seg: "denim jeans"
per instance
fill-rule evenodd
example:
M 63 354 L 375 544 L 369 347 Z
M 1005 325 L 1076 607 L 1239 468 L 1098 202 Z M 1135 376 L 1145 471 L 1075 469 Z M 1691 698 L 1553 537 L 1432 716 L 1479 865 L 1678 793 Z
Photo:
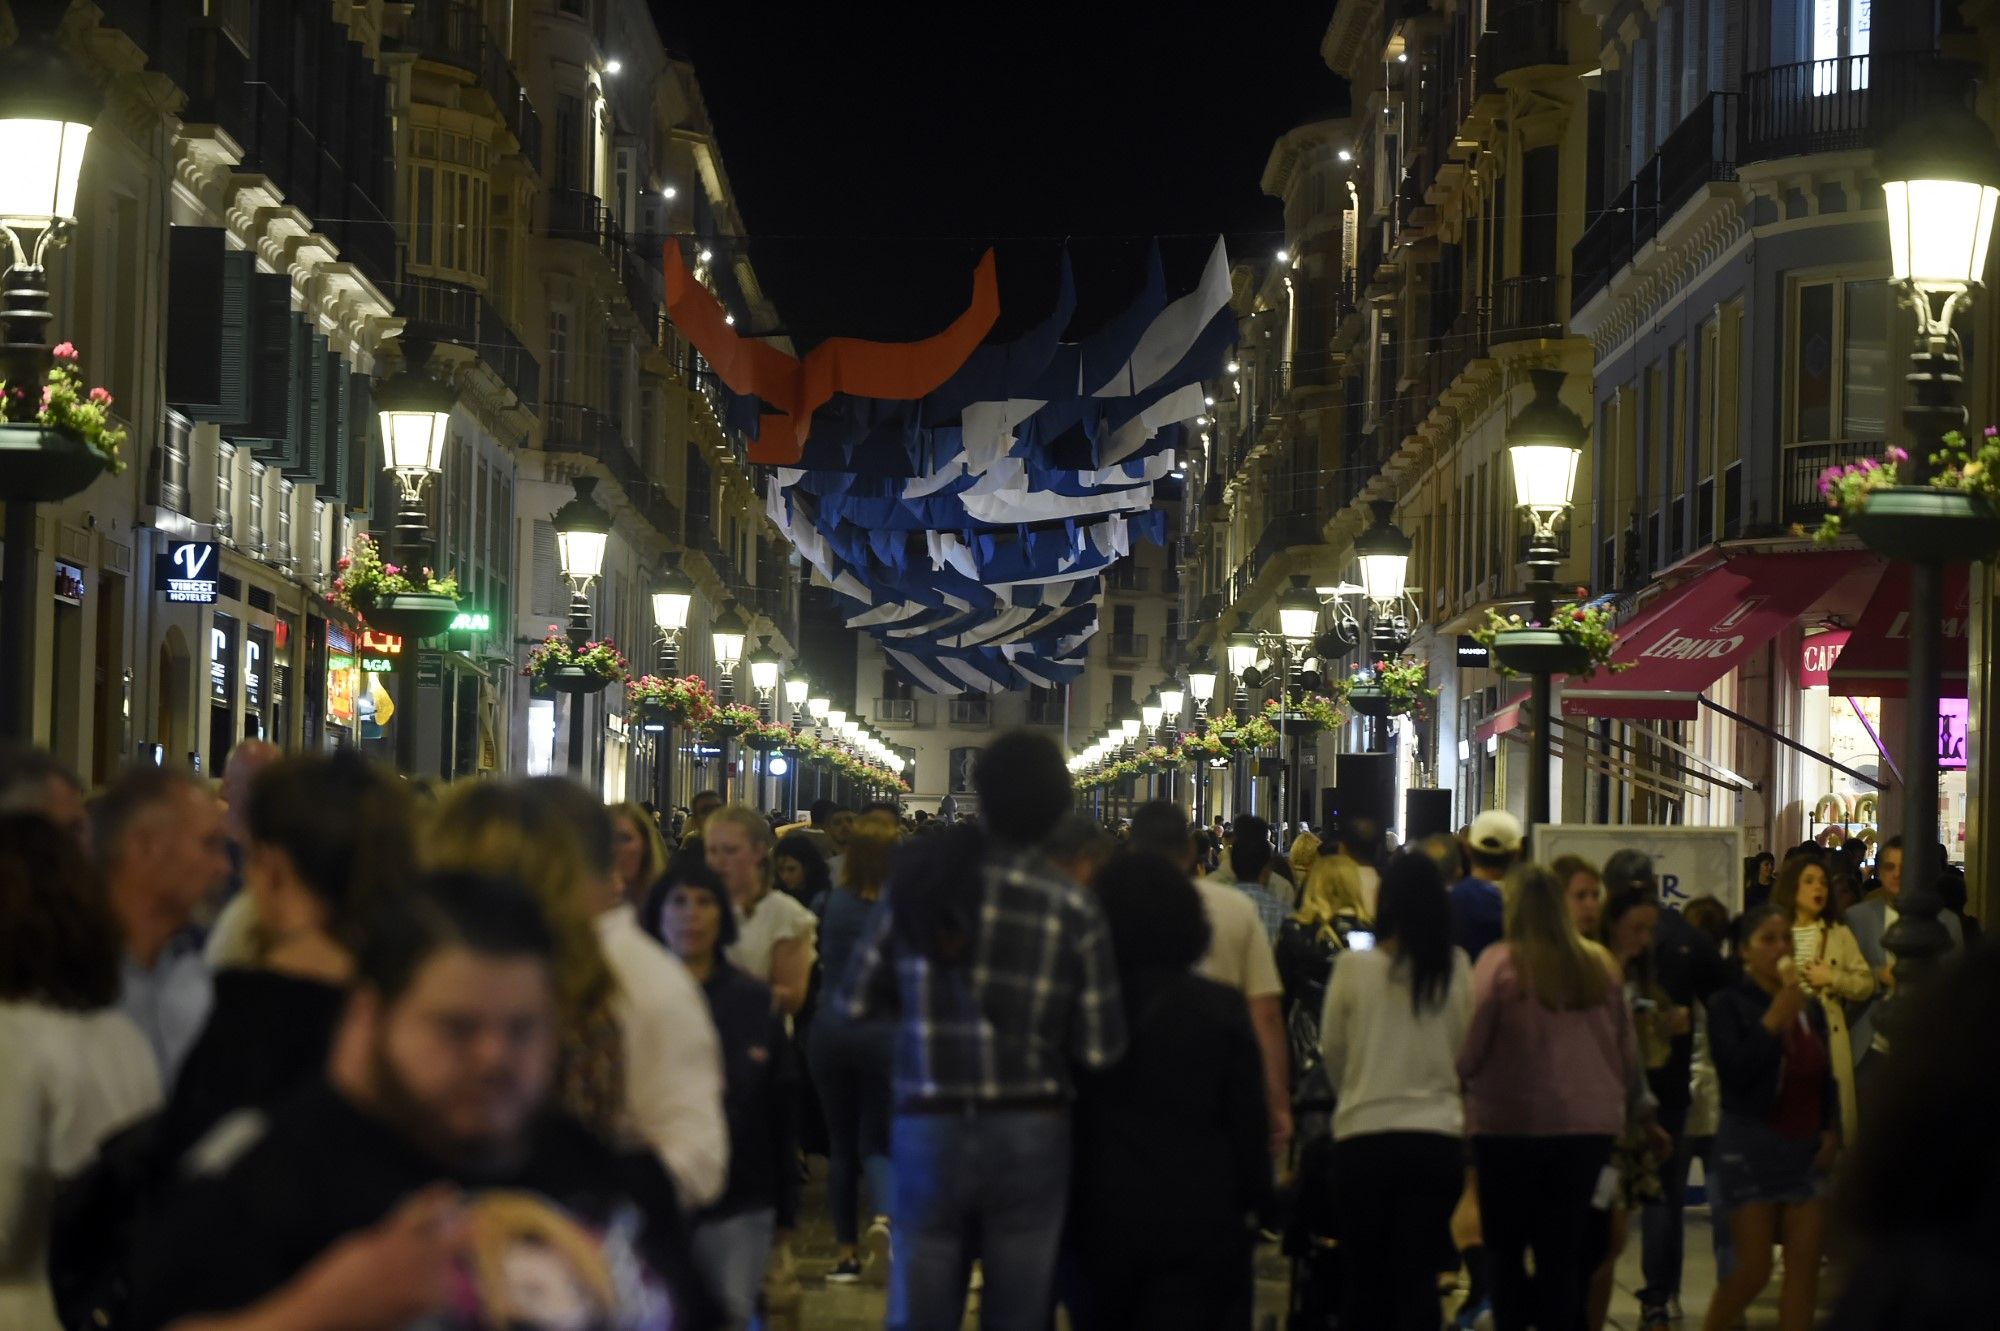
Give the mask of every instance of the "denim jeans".
M 887 1214 L 891 1201 L 888 1143 L 893 1027 L 880 1022 L 852 1022 L 824 1009 L 810 1028 L 806 1044 L 807 1063 L 827 1127 L 829 1140 L 829 1205 L 836 1243 L 851 1246 L 858 1240 L 861 1179 L 865 1170 L 871 1214 Z
M 1690 1145 L 1686 1136 L 1687 1107 L 1661 1108 L 1657 1122 L 1674 1138 L 1674 1156 L 1660 1167 L 1661 1198 L 1645 1203 L 1641 1214 L 1643 1282 L 1637 1296 L 1642 1310 L 1663 1308 L 1679 1297 L 1684 1259 L 1685 1196 L 1691 1160 Z
M 742 1331 L 757 1322 L 758 1306 L 774 1238 L 775 1211 L 766 1207 L 718 1219 L 697 1222 L 691 1235 L 695 1258 L 728 1314 L 730 1331 Z
M 1067 1111 L 997 1108 L 896 1116 L 892 1126 L 895 1255 L 890 1284 L 887 1331 L 934 1331 L 961 1325 L 971 1262 L 980 1260 L 984 1274 L 981 1313 L 982 1331 L 1046 1331 L 1051 1314 L 1053 1278 L 1070 1183 L 1071 1127 Z

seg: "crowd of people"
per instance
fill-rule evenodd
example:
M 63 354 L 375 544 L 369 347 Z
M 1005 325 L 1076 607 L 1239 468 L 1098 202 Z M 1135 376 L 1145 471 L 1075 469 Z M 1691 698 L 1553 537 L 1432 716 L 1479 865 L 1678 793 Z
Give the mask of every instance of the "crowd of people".
M 1644 853 L 1534 863 L 1505 811 L 1394 852 L 1366 817 L 1315 833 L 1246 815 L 1208 828 L 1155 801 L 1112 830 L 1074 811 L 1064 755 L 1044 736 L 1000 736 L 976 762 L 977 820 L 818 803 L 798 825 L 704 793 L 664 816 L 552 777 L 464 782 L 433 795 L 350 752 L 295 756 L 246 741 L 214 787 L 191 773 L 139 766 L 94 794 L 38 750 L 0 751 L 0 1326 L 28 1331 L 459 1327 L 655 1329 L 795 1324 L 800 1280 L 791 1249 L 807 1157 L 825 1157 L 835 1284 L 886 1283 L 891 1329 L 956 1328 L 975 1289 L 986 1328 L 1225 1328 L 1252 1326 L 1258 1247 L 1278 1234 L 1292 1259 L 1291 1328 L 1604 1327 L 1618 1258 L 1639 1227 L 1638 1326 L 1655 1331 L 1680 1318 L 1684 1215 L 1698 1161 L 1721 1275 L 1703 1325 L 1728 1329 L 1772 1282 L 1780 1250 L 1779 1326 L 1810 1326 L 1830 1248 L 1829 1184 L 1845 1180 L 1842 1329 L 1968 1324 L 1982 1305 L 1939 1259 L 2000 1236 L 1990 1152 L 1942 1172 L 1920 1154 L 1927 1121 L 1969 1143 L 2000 1076 L 1949 1031 L 2000 1013 L 2000 959 L 1975 947 L 1897 1011 L 1891 935 L 1902 890 L 1900 845 L 1860 858 L 1810 845 L 1747 867 L 1740 907 L 1715 891 L 1669 909 Z M 1955 944 L 1976 933 L 1961 887 L 1946 922 Z

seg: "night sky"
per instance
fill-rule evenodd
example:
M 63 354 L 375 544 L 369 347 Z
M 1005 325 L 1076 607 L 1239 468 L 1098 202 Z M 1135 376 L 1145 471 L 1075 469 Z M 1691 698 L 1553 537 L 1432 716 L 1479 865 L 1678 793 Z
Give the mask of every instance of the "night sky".
M 694 61 L 746 227 L 751 258 L 788 331 L 804 346 L 834 334 L 906 339 L 931 333 L 963 309 L 972 265 L 986 244 L 999 246 L 1004 335 L 1041 319 L 1053 294 L 1057 258 L 1067 237 L 1079 287 L 1078 333 L 1123 306 L 1139 279 L 1148 237 L 1160 236 L 1174 294 L 1190 287 L 1216 233 L 1228 235 L 1232 255 L 1277 247 L 1282 223 L 1278 201 L 1263 196 L 1257 182 L 1275 137 L 1298 123 L 1346 113 L 1347 89 L 1317 55 L 1332 0 L 1245 0 L 1223 5 L 883 3 L 795 6 L 654 0 L 666 44 Z

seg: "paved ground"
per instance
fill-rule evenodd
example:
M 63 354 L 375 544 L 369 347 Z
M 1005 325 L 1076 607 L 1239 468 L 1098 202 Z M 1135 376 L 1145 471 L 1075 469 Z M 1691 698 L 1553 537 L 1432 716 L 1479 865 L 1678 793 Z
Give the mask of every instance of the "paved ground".
M 823 1277 L 833 1265 L 835 1250 L 824 1207 L 822 1166 L 807 1189 L 802 1227 L 795 1246 L 805 1298 L 796 1328 L 774 1327 L 770 1331 L 880 1331 L 884 1314 L 884 1291 L 862 1286 L 826 1286 Z M 1686 1331 L 1698 1331 L 1716 1280 L 1711 1228 L 1704 1208 L 1693 1208 L 1689 1214 L 1682 1303 L 1687 1314 L 1681 1325 Z M 1284 1314 L 1288 1304 L 1288 1266 L 1273 1248 L 1265 1248 L 1259 1268 L 1258 1331 L 1285 1331 Z M 1638 1226 L 1634 1223 L 1628 1247 L 1622 1257 L 1608 1326 L 1621 1331 L 1637 1331 L 1636 1293 L 1640 1279 Z M 1746 1325 L 1754 1330 L 1776 1327 L 1776 1273 L 1766 1296 L 1752 1309 Z M 976 1328 L 976 1317 L 968 1315 L 966 1328 Z M 1830 1289 L 1832 1280 L 1823 1280 L 1823 1293 Z

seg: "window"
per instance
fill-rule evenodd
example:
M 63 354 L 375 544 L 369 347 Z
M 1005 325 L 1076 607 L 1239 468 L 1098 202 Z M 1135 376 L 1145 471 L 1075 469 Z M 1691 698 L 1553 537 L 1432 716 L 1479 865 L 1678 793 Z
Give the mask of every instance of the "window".
M 552 180 L 555 189 L 576 190 L 581 188 L 584 159 L 583 153 L 585 117 L 581 99 L 569 94 L 559 94 L 556 99 L 554 115 L 554 158 Z
M 1134 607 L 1130 605 L 1117 605 L 1113 611 L 1113 634 L 1119 638 L 1128 638 L 1135 630 L 1135 616 Z
M 1861 91 L 1869 86 L 1867 57 L 1870 50 L 1872 22 L 1872 0 L 1811 0 L 1810 60 L 1814 62 L 1814 91 L 1816 95 L 1827 95 L 1848 89 Z M 1849 57 L 1844 68 L 1838 63 L 1843 56 Z
M 289 480 L 280 480 L 279 492 L 278 532 L 277 536 L 278 554 L 281 560 L 289 561 L 293 553 L 293 504 L 295 496 L 295 484 Z
M 882 691 L 880 697 L 886 701 L 913 701 L 913 685 L 899 672 L 892 669 L 884 669 L 882 676 Z
M 1133 694 L 1133 676 L 1114 673 L 1112 677 L 1112 706 L 1115 718 L 1121 719 L 1130 710 Z
M 189 452 L 191 423 L 177 412 L 168 411 L 161 452 L 160 490 L 159 501 L 162 506 L 188 516 Z
M 1884 280 L 1807 282 L 1796 289 L 1793 323 L 1791 437 L 1796 443 L 1841 440 L 1878 440 L 1885 437 L 1891 390 L 1888 339 L 1888 288 Z
M 412 160 L 407 170 L 405 191 L 409 216 L 409 260 L 412 268 L 433 275 L 484 284 L 489 272 L 490 196 L 489 145 L 483 140 L 439 126 L 417 125 L 412 131 Z
M 248 544 L 255 550 L 261 550 L 265 544 L 264 513 L 264 483 L 266 468 L 262 463 L 251 461 L 246 485 L 248 504 Z
M 546 399 L 553 402 L 567 401 L 570 350 L 569 341 L 569 323 L 566 311 L 551 309 L 548 315 L 548 349 Z

